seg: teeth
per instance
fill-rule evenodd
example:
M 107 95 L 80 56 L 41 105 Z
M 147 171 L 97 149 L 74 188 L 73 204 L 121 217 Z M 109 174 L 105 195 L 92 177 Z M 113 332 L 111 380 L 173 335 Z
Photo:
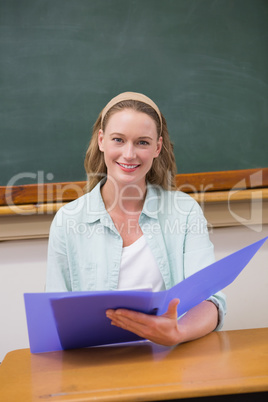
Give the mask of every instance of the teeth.
M 136 168 L 138 165 L 130 165 L 120 164 L 119 162 L 119 165 L 125 168 L 130 169 Z

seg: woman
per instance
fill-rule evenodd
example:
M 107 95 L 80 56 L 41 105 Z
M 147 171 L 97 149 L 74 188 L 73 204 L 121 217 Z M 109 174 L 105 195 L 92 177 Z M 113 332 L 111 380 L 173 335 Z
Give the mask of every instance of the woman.
M 170 288 L 198 270 L 214 262 L 213 246 L 207 234 L 207 223 L 199 206 L 190 196 L 175 190 L 175 161 L 165 119 L 155 103 L 145 95 L 131 92 L 127 92 L 119 95 L 111 100 L 102 111 L 95 124 L 91 141 L 85 159 L 85 167 L 88 174 L 88 193 L 59 210 L 52 224 L 50 233 L 48 257 L 47 291 L 68 291 L 125 289 L 151 286 L 154 292 Z M 142 337 L 163 345 L 174 345 L 201 337 L 222 326 L 225 309 L 225 298 L 220 292 L 190 310 L 183 317 L 177 318 L 177 307 L 180 299 L 175 299 L 170 302 L 167 312 L 161 316 L 153 316 L 123 309 L 109 310 L 105 313 L 113 325 L 129 330 Z

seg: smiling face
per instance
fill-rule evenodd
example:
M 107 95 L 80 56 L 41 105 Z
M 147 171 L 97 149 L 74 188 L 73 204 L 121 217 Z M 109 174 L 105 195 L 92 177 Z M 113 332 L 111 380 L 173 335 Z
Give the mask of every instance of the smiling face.
M 105 130 L 99 130 L 98 139 L 99 148 L 104 154 L 104 158 L 107 169 L 107 176 L 113 179 L 119 185 L 135 184 L 141 186 L 145 185 L 145 178 L 152 165 L 153 161 L 160 153 L 162 144 L 162 136 L 157 140 L 157 134 L 156 125 L 153 119 L 145 113 L 139 112 L 132 109 L 125 109 L 111 115 L 107 123 Z

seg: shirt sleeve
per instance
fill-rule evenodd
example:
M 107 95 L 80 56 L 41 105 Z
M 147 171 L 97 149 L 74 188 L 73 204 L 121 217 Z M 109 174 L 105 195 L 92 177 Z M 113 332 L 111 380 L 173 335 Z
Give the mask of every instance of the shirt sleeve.
M 207 223 L 202 210 L 198 203 L 194 201 L 193 207 L 190 212 L 188 217 L 187 228 L 184 244 L 184 277 L 186 278 L 205 267 L 215 262 L 214 247 L 209 238 Z M 222 328 L 226 311 L 226 297 L 222 292 L 218 292 L 207 299 L 214 303 L 218 310 L 218 324 L 215 330 L 219 330 Z
M 50 229 L 48 248 L 47 270 L 46 283 L 46 292 L 52 292 L 71 291 L 71 282 L 66 243 L 66 234 L 64 229 L 64 225 L 63 216 L 62 210 L 59 210 L 55 216 L 52 222 Z

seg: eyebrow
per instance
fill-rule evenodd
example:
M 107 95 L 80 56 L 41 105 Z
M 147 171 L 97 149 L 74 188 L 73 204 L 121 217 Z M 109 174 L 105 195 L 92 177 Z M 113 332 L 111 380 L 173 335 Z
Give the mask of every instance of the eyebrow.
M 116 132 L 114 132 L 109 135 L 110 137 L 114 135 L 117 135 L 125 137 L 126 135 L 122 133 Z M 153 138 L 149 136 L 142 136 L 138 137 L 139 141 L 141 139 L 148 139 L 153 140 Z

